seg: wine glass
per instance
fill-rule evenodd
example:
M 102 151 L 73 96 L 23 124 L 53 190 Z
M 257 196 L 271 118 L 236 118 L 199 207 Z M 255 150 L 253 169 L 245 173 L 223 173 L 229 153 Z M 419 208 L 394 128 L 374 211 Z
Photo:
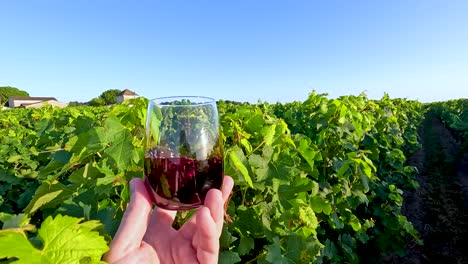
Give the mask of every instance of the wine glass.
M 207 192 L 213 188 L 221 189 L 224 174 L 223 157 L 223 150 L 217 109 L 215 100 L 211 98 L 198 96 L 174 96 L 172 97 L 163 97 L 150 100 L 147 111 L 146 128 L 145 161 L 144 165 L 146 186 L 154 203 L 159 207 L 171 210 L 188 210 L 197 208 L 203 204 Z

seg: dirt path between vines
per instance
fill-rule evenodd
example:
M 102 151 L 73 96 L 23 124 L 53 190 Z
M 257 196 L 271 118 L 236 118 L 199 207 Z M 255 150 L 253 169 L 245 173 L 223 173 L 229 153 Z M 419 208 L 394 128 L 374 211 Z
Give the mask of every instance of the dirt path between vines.
M 419 245 L 413 241 L 408 241 L 407 248 L 407 255 L 403 257 L 393 257 L 386 263 L 416 263 L 468 263 L 468 153 L 460 153 L 458 144 L 450 133 L 439 120 L 429 115 L 422 125 L 419 132 L 423 147 L 409 159 L 409 164 L 418 168 L 417 182 L 421 185 L 418 189 L 405 192 L 402 211 L 413 224 L 424 241 L 424 245 Z

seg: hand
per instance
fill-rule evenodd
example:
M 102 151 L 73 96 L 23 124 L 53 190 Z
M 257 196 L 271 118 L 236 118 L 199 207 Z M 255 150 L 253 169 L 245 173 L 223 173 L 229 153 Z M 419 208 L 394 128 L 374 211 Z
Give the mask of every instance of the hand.
M 208 192 L 203 205 L 178 231 L 171 227 L 176 215 L 176 211 L 165 210 L 157 207 L 152 212 L 152 202 L 142 179 L 135 178 L 130 181 L 131 196 L 129 205 L 125 212 L 118 230 L 110 246 L 109 252 L 105 255 L 104 260 L 112 264 L 147 263 L 218 263 L 219 239 L 222 231 L 224 216 L 224 205 L 230 194 L 234 184 L 231 177 L 225 176 L 223 182 L 222 190 L 213 189 Z

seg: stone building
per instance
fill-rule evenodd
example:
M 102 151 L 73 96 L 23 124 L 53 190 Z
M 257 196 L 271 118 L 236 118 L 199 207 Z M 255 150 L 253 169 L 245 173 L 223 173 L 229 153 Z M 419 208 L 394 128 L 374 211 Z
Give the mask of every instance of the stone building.
M 127 89 L 126 89 L 121 92 L 121 93 L 117 95 L 117 103 L 121 103 L 126 100 L 133 99 L 139 97 L 139 95 L 134 92 Z
M 56 98 L 52 97 L 30 97 L 18 96 L 14 96 L 9 98 L 9 107 L 12 108 L 22 107 L 29 108 L 35 108 L 43 106 L 45 104 L 47 104 L 59 107 L 65 107 L 69 104 L 62 102 L 58 101 Z

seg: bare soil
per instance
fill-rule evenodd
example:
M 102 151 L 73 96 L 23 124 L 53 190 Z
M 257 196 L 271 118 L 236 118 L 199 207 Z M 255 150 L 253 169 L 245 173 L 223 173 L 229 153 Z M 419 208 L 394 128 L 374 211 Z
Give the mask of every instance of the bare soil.
M 468 153 L 461 151 L 460 142 L 456 142 L 450 131 L 436 118 L 429 115 L 420 127 L 419 134 L 422 144 L 422 148 L 409 158 L 409 165 L 416 166 L 419 171 L 417 178 L 420 188 L 404 192 L 404 203 L 401 211 L 417 229 L 424 244 L 420 245 L 413 240 L 408 240 L 406 257 L 392 256 L 386 259 L 386 263 L 418 264 L 423 263 L 468 263 Z

